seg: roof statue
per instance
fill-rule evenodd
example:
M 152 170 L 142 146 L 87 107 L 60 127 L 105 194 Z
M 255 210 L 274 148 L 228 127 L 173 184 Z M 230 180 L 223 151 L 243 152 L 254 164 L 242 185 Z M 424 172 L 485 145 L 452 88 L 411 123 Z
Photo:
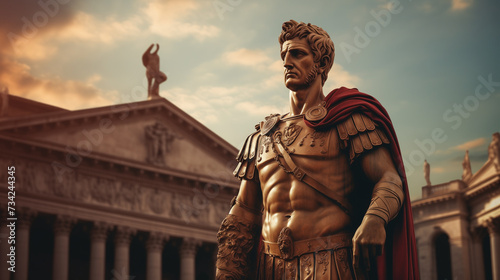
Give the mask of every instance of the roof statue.
M 160 98 L 159 93 L 159 87 L 160 83 L 167 81 L 167 76 L 162 72 L 161 72 L 159 67 L 160 63 L 160 59 L 158 53 L 160 45 L 156 44 L 156 49 L 153 53 L 152 50 L 155 44 L 151 44 L 151 45 L 145 52 L 142 57 L 143 64 L 146 68 L 146 76 L 148 80 L 148 100 L 158 98 Z
M 462 163 L 463 168 L 462 179 L 465 182 L 469 181 L 469 180 L 472 176 L 471 166 L 470 161 L 469 155 L 469 151 L 467 150 L 465 154 L 464 159 Z
M 426 181 L 426 185 L 429 186 L 431 186 L 430 175 L 430 165 L 425 159 L 424 164 L 424 176 Z
M 488 159 L 493 161 L 494 165 L 498 171 L 499 169 L 500 171 L 500 134 L 499 132 L 495 132 L 492 136 L 492 141 L 489 146 L 488 151 L 488 155 L 489 153 Z

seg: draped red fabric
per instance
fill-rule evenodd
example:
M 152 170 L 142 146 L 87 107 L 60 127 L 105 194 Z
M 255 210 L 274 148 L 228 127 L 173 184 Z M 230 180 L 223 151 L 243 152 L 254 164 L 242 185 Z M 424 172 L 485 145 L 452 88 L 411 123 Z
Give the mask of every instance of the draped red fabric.
M 356 88 L 350 89 L 342 87 L 332 90 L 325 99 L 326 105 L 328 112 L 325 118 L 317 122 L 310 122 L 306 120 L 306 125 L 316 129 L 326 129 L 348 118 L 354 111 L 363 113 L 372 119 L 388 136 L 391 141 L 390 145 L 390 150 L 393 161 L 403 182 L 403 188 L 405 195 L 405 201 L 401 210 L 397 217 L 390 222 L 387 226 L 386 245 L 383 255 L 377 258 L 377 273 L 379 279 L 410 280 L 419 280 L 418 262 L 413 221 L 407 182 L 403 162 L 399 145 L 392 123 L 387 112 L 379 102 L 371 96 L 367 94 L 359 92 Z

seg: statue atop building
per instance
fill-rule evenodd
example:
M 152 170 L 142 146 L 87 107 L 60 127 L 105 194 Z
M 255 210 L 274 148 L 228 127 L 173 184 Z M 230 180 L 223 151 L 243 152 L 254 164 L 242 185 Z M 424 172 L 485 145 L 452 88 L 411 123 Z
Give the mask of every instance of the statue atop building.
M 488 151 L 488 159 L 492 161 L 497 170 L 500 170 L 500 134 L 499 132 L 495 132 L 492 136 L 492 141 L 489 146 Z
M 152 50 L 155 44 L 152 44 L 145 52 L 142 57 L 143 64 L 146 68 L 146 74 L 148 82 L 148 99 L 160 98 L 159 93 L 159 84 L 167 80 L 167 76 L 162 72 L 161 72 L 159 67 L 160 63 L 160 59 L 158 53 L 159 49 L 159 45 L 156 43 L 156 51 L 152 52 Z
M 467 150 L 465 154 L 464 159 L 462 163 L 463 168 L 462 179 L 465 182 L 469 181 L 469 180 L 472 176 L 471 166 L 470 161 L 469 155 L 469 151 Z
M 431 186 L 430 175 L 430 165 L 425 159 L 424 161 L 424 175 L 426 182 L 427 186 Z

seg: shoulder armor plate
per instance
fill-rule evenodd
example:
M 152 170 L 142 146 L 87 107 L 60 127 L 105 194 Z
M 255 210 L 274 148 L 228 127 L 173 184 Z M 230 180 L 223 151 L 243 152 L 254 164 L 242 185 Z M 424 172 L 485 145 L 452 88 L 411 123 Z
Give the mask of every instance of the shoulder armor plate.
M 363 114 L 359 113 L 354 113 L 344 121 L 338 124 L 337 125 L 337 129 L 341 142 L 341 148 L 344 149 L 349 148 L 349 154 L 351 163 L 366 150 L 370 150 L 374 147 L 390 143 L 389 139 L 386 135 L 370 118 Z
M 256 169 L 256 161 L 255 161 L 261 137 L 260 131 L 258 131 L 248 136 L 242 148 L 238 154 L 237 158 L 238 164 L 233 173 L 233 175 L 240 179 L 244 179 L 251 180 L 255 177 Z

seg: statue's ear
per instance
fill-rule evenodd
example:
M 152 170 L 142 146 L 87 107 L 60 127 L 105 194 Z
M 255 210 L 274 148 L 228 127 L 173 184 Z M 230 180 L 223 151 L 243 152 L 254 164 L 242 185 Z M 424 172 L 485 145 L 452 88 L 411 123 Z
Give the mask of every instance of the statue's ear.
M 319 70 L 321 73 L 325 71 L 326 71 L 327 65 L 328 65 L 330 61 L 330 57 L 325 55 L 325 56 L 322 57 L 319 62 L 319 68 L 320 68 Z

